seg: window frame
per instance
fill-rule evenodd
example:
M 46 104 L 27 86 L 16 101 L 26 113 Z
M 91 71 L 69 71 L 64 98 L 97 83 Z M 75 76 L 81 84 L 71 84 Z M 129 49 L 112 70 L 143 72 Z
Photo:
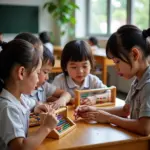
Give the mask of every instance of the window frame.
M 90 15 L 90 0 L 86 0 L 86 20 L 85 18 L 86 22 L 85 24 L 86 26 L 86 30 L 85 32 L 86 36 L 96 36 L 107 37 L 111 35 L 110 31 L 111 27 L 111 3 L 112 0 L 106 0 L 107 2 L 107 33 L 105 34 L 90 34 L 89 31 L 89 27 L 90 23 L 89 25 L 90 18 L 89 13 Z M 128 24 L 132 24 L 133 22 L 133 6 L 134 0 L 127 0 L 127 6 L 126 8 L 127 12 L 126 10 L 127 15 L 126 22 Z M 149 28 L 150 26 L 150 14 L 149 16 Z M 150 6 L 149 8 L 149 15 L 150 13 Z M 149 1 L 149 7 L 150 5 L 150 0 Z

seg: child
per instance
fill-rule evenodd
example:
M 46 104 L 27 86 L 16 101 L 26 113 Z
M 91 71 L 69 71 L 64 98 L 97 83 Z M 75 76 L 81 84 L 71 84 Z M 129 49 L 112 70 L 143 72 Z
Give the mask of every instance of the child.
M 50 34 L 49 36 L 48 32 L 41 32 L 39 35 L 40 40 L 41 40 L 44 45 L 45 46 L 50 50 L 53 55 L 53 51 L 54 49 L 50 39 Z
M 14 150 L 23 150 L 36 149 L 41 143 L 49 133 L 52 130 L 56 127 L 57 120 L 52 110 L 48 104 L 46 108 L 47 113 L 44 113 L 45 118 L 39 129 L 33 136 L 27 137 L 29 115 L 30 111 L 26 103 L 22 98 L 21 94 L 30 94 L 35 87 L 38 81 L 38 74 L 40 70 L 41 66 L 41 62 L 40 55 L 39 51 L 35 50 L 31 44 L 26 41 L 22 40 L 13 40 L 4 46 L 4 49 L 0 53 L 0 84 L 3 88 L 0 97 L 0 149 L 3 150 L 9 149 Z
M 131 79 L 132 77 L 136 77 L 132 84 L 125 102 L 125 104 L 123 107 L 106 109 L 102 109 L 94 107 L 82 106 L 78 108 L 75 113 L 75 116 L 93 120 L 96 120 L 97 122 L 110 123 L 114 124 L 130 131 L 138 133 L 144 135 L 150 135 L 150 69 L 147 58 L 150 54 L 150 44 L 149 40 L 150 32 L 150 28 L 142 31 L 135 26 L 131 25 L 124 25 L 117 30 L 117 32 L 113 33 L 109 39 L 107 43 L 106 49 L 107 57 L 112 59 L 116 65 L 116 69 L 119 75 L 127 79 Z M 130 113 L 130 119 L 126 118 Z
M 41 70 L 39 74 L 39 82 L 36 88 L 37 89 L 33 91 L 31 95 L 25 95 L 27 100 L 27 97 L 30 98 L 34 99 L 36 101 L 34 101 L 30 99 L 30 105 L 32 105 L 32 108 L 35 106 L 35 102 L 37 102 L 40 104 L 39 102 L 46 102 L 46 100 L 49 101 L 56 101 L 52 103 L 54 104 L 52 105 L 56 108 L 55 109 L 61 106 L 65 106 L 70 100 L 71 97 L 69 93 L 68 93 L 63 90 L 58 89 L 54 86 L 46 81 L 48 80 L 49 74 L 51 71 L 53 65 L 54 67 L 54 58 L 52 53 L 44 46 L 44 53 L 43 51 L 43 47 L 41 41 L 36 37 L 33 34 L 29 33 L 21 33 L 14 38 L 17 39 L 21 39 L 25 40 L 29 42 L 38 50 L 42 52 L 43 61 L 42 62 L 42 66 Z M 32 104 L 31 103 L 32 101 Z
M 94 75 L 90 74 L 90 70 L 93 69 L 94 63 L 94 59 L 89 45 L 85 41 L 75 40 L 66 44 L 62 52 L 61 61 L 61 67 L 63 71 L 63 73 L 55 77 L 53 84 L 57 86 L 58 88 L 63 89 L 69 92 L 74 99 L 74 90 L 77 89 L 87 89 L 102 88 L 106 87 L 99 78 Z M 94 97 L 90 96 L 86 97 L 88 98 L 83 99 L 81 103 L 83 104 L 92 105 L 96 103 L 96 99 Z
M 54 58 L 52 53 L 44 46 L 44 50 L 43 55 L 42 66 L 39 75 L 39 81 L 36 87 L 36 91 L 35 89 L 30 96 L 29 94 L 28 97 L 35 99 L 36 101 L 45 102 L 52 102 L 54 108 L 56 109 L 60 107 L 61 106 L 66 106 L 66 104 L 70 101 L 71 97 L 69 93 L 64 91 L 62 88 L 62 90 L 51 84 L 47 82 L 47 81 L 49 77 L 49 73 L 50 73 L 52 68 L 54 65 Z
M 98 41 L 96 37 L 89 37 L 88 42 L 91 47 L 92 50 L 99 50 L 100 46 L 99 47 Z

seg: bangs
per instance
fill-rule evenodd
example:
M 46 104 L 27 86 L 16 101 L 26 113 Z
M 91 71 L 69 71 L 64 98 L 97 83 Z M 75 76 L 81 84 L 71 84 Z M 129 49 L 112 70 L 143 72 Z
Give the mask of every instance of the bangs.
M 116 58 L 118 58 L 127 63 L 131 61 L 129 60 L 127 50 L 126 51 L 124 47 L 123 47 L 120 35 L 119 36 L 116 32 L 112 34 L 109 39 L 106 46 L 106 54 L 107 58 L 111 59 L 115 57 Z

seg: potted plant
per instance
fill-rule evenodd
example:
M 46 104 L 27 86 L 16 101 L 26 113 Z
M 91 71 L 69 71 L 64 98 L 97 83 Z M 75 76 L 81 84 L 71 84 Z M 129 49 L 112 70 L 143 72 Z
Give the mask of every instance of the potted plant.
M 75 4 L 73 0 L 54 0 L 52 1 L 46 2 L 43 7 L 49 12 L 56 21 L 57 24 L 60 28 L 61 35 L 64 35 L 67 30 L 69 35 L 75 34 L 74 33 L 74 26 L 76 22 L 76 20 L 74 16 L 75 10 L 80 8 Z

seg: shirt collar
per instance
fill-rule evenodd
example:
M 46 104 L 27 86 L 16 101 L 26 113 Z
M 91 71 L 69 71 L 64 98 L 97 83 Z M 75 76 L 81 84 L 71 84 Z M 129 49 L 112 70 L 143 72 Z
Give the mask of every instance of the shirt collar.
M 73 89 L 74 88 L 87 89 L 89 88 L 89 76 L 86 76 L 84 81 L 81 87 L 80 87 L 74 82 L 70 76 L 67 76 L 66 79 L 67 84 L 69 88 Z
M 140 80 L 136 79 L 135 80 L 133 83 L 135 86 L 137 83 L 136 89 L 139 90 L 147 83 L 150 82 L 150 67 L 148 67 Z
M 1 97 L 6 100 L 9 101 L 19 108 L 21 111 L 22 109 L 23 114 L 27 114 L 25 113 L 29 110 L 26 108 L 25 107 L 14 95 L 13 95 L 8 91 L 5 89 L 3 89 L 0 96 Z
M 39 87 L 35 90 L 31 92 L 33 93 L 29 94 L 34 97 L 38 92 L 43 91 L 44 91 L 43 87 L 41 86 L 42 87 Z

